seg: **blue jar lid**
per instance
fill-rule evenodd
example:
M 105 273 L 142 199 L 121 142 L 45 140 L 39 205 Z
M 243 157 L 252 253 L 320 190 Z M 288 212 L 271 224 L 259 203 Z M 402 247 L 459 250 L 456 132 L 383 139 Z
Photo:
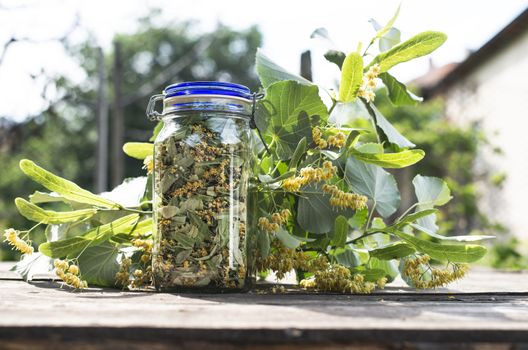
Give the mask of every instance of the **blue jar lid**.
M 177 96 L 206 95 L 214 95 L 236 97 L 251 100 L 252 98 L 251 92 L 249 88 L 245 86 L 237 84 L 225 82 L 205 81 L 198 81 L 196 82 L 184 82 L 170 85 L 166 87 L 164 91 L 165 95 L 165 98 Z

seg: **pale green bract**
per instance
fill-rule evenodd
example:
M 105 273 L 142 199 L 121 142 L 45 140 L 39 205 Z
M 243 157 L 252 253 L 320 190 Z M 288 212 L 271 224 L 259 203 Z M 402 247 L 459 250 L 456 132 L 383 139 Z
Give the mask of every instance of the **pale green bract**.
M 368 67 L 377 64 L 380 66 L 381 72 L 385 72 L 394 66 L 400 63 L 406 62 L 415 58 L 427 55 L 435 50 L 447 40 L 447 36 L 443 33 L 434 31 L 427 31 L 417 35 L 406 41 L 395 46 L 389 50 L 380 54 L 374 58 Z
M 362 152 L 354 148 L 350 148 L 350 154 L 355 158 L 366 163 L 374 164 L 386 168 L 403 168 L 414 164 L 420 161 L 424 157 L 425 153 L 424 151 L 416 149 L 417 150 L 407 150 L 395 153 L 372 153 Z
M 128 142 L 123 145 L 123 149 L 124 153 L 133 158 L 141 160 L 153 155 L 153 143 L 132 142 Z
M 487 250 L 484 246 L 471 244 L 462 244 L 458 245 L 450 244 L 442 244 L 424 240 L 417 238 L 413 235 L 402 232 L 402 231 L 395 230 L 391 232 L 406 242 L 414 246 L 419 251 L 428 255 L 432 258 L 441 261 L 448 261 L 454 263 L 469 263 L 474 262 L 480 259 L 485 255 Z
M 45 210 L 30 202 L 29 202 L 22 198 L 15 198 L 15 204 L 20 214 L 30 220 L 44 224 L 57 224 L 73 222 L 91 217 L 97 213 L 97 209 L 85 209 L 70 211 L 59 212 L 50 210 Z
M 30 160 L 25 159 L 20 162 L 20 167 L 22 171 L 36 182 L 40 184 L 49 190 L 57 193 L 67 199 L 80 203 L 88 204 L 105 208 L 120 208 L 119 204 L 96 195 L 80 187 L 76 184 L 70 181 L 57 176 L 46 170 L 38 166 Z
M 356 52 L 353 52 L 347 55 L 342 65 L 341 84 L 339 90 L 339 101 L 345 103 L 353 101 L 357 96 L 359 88 L 362 82 L 363 76 L 363 60 L 360 54 Z
M 73 237 L 51 242 L 42 243 L 39 247 L 39 252 L 53 258 L 61 258 L 66 256 L 75 257 L 75 254 L 82 252 L 85 248 L 96 246 L 104 242 L 114 235 L 122 233 L 131 233 L 140 216 L 137 214 L 130 214 L 130 215 L 120 218 L 110 223 L 96 227 L 78 236 Z

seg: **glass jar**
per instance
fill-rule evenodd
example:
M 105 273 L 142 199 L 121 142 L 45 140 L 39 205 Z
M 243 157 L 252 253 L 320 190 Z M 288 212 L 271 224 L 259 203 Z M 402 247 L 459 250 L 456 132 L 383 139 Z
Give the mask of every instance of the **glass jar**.
M 247 223 L 247 197 L 250 166 L 250 123 L 252 107 L 252 95 L 247 87 L 236 84 L 216 82 L 188 82 L 168 86 L 161 95 L 152 96 L 147 109 L 147 116 L 162 119 L 163 126 L 154 143 L 153 198 L 154 223 L 153 272 L 154 284 L 158 290 L 177 290 L 236 291 L 245 289 L 248 285 L 246 221 Z M 154 109 L 157 100 L 163 100 L 163 111 L 160 115 Z

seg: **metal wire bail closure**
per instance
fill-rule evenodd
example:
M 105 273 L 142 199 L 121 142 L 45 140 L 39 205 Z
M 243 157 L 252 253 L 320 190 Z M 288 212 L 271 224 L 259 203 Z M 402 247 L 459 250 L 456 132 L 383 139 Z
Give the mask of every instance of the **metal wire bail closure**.
M 271 156 L 271 152 L 264 138 L 255 121 L 256 107 L 259 99 L 262 99 L 265 95 L 262 93 L 253 93 L 252 96 L 252 110 L 250 122 L 250 128 L 256 130 L 259 137 L 266 151 Z
M 162 118 L 162 114 L 158 112 L 155 110 L 156 104 L 157 101 L 165 99 L 163 94 L 156 94 L 158 95 L 153 95 L 149 100 L 146 110 L 146 114 L 149 120 L 152 121 L 160 121 Z

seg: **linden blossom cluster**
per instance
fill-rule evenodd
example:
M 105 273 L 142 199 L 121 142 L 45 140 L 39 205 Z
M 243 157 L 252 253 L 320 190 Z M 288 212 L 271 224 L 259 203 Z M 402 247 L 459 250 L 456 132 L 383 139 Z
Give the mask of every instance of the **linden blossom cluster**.
M 305 279 L 300 282 L 301 287 L 308 289 L 316 289 L 321 291 L 330 292 L 352 293 L 365 294 L 371 293 L 376 287 L 383 289 L 387 281 L 385 277 L 378 279 L 376 283 L 372 282 L 366 281 L 364 275 L 360 274 L 354 274 L 347 268 L 338 264 L 333 264 L 322 270 L 314 271 L 314 277 L 310 279 Z
M 145 169 L 147 170 L 147 174 L 152 174 L 154 166 L 154 164 L 153 155 L 150 155 L 146 157 L 143 162 L 143 169 Z
M 15 249 L 19 251 L 24 254 L 32 254 L 34 251 L 33 247 L 27 242 L 19 237 L 20 231 L 18 231 L 12 228 L 10 228 L 5 230 L 4 234 L 5 240 L 6 241 Z
M 330 161 L 323 161 L 323 168 L 318 168 L 306 167 L 301 169 L 299 176 L 289 178 L 283 181 L 282 186 L 283 189 L 290 192 L 298 192 L 302 186 L 312 183 L 316 183 L 322 181 L 327 181 L 332 178 L 335 173 L 337 169 Z
M 322 168 L 305 167 L 300 170 L 300 175 L 283 180 L 282 187 L 283 189 L 290 192 L 298 192 L 302 186 L 312 183 L 331 180 L 337 169 L 330 161 L 324 161 Z M 350 208 L 356 210 L 365 208 L 368 200 L 365 196 L 353 193 L 348 193 L 341 190 L 336 185 L 323 184 L 322 189 L 323 191 L 331 195 L 330 201 L 330 205 L 343 208 Z
M 333 185 L 324 184 L 321 189 L 326 193 L 332 194 L 329 201 L 332 206 L 343 208 L 350 208 L 356 210 L 362 209 L 366 208 L 368 199 L 366 196 L 361 195 L 353 193 L 348 193 L 340 190 L 337 186 Z
M 427 255 L 423 255 L 412 259 L 405 260 L 405 267 L 403 273 L 411 279 L 415 287 L 421 289 L 429 289 L 444 286 L 452 282 L 465 276 L 469 268 L 467 264 L 453 264 L 453 270 L 433 268 L 429 265 L 430 257 Z M 426 280 L 426 273 L 430 270 L 430 280 Z
M 289 272 L 293 270 L 301 270 L 313 273 L 316 271 L 325 270 L 329 265 L 328 260 L 325 256 L 321 255 L 315 258 L 310 257 L 303 252 L 290 248 L 285 247 L 278 239 L 273 239 L 271 245 L 272 253 L 265 258 L 261 258 L 257 259 L 257 270 L 262 272 L 270 270 L 274 271 L 277 278 L 282 279 Z
M 259 228 L 269 233 L 276 232 L 282 224 L 286 222 L 291 215 L 290 209 L 284 209 L 279 213 L 273 213 L 271 217 L 272 221 L 271 223 L 268 218 L 264 217 L 260 217 L 258 223 Z
M 312 137 L 318 149 L 324 149 L 328 147 L 334 147 L 341 148 L 345 145 L 346 141 L 346 136 L 343 132 L 339 132 L 334 135 L 329 136 L 327 140 L 324 139 L 322 131 L 317 127 L 312 128 Z
M 73 264 L 70 265 L 67 261 L 58 259 L 54 261 L 55 272 L 58 277 L 65 282 L 65 284 L 71 287 L 78 289 L 83 289 L 88 287 L 87 281 L 83 280 L 78 276 L 80 271 L 77 265 Z
M 358 96 L 364 98 L 368 102 L 374 101 L 375 97 L 376 79 L 380 73 L 381 70 L 378 64 L 374 64 L 374 65 L 370 67 L 363 77 L 362 83 L 358 91 Z

